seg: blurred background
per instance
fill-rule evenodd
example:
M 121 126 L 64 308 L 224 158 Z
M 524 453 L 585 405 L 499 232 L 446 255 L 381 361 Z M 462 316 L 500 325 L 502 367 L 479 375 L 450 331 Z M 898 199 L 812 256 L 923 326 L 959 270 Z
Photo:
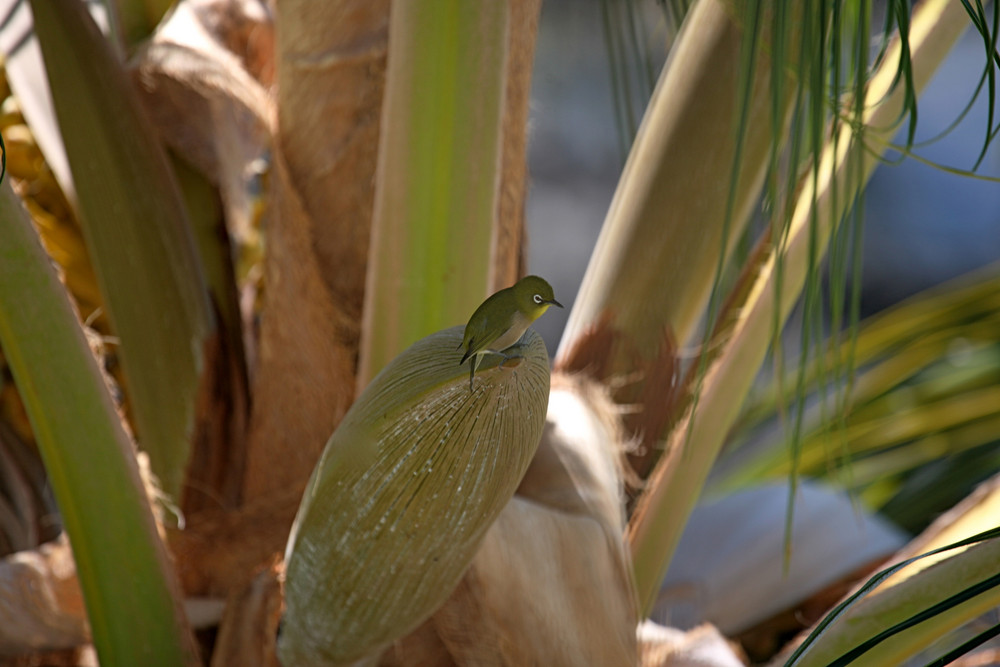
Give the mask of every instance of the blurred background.
M 547 0 L 542 6 L 534 70 L 529 131 L 529 167 L 531 182 L 526 215 L 529 227 L 529 271 L 547 276 L 567 310 L 553 310 L 535 324 L 553 354 L 609 205 L 625 159 L 615 108 L 615 97 L 604 14 L 621 21 L 629 4 L 635 10 L 637 35 L 647 61 L 636 65 L 632 88 L 640 99 L 648 71 L 655 77 L 664 62 L 672 34 L 666 19 L 667 8 L 652 0 L 634 2 Z M 865 202 L 865 232 L 863 258 L 862 316 L 873 314 L 921 290 L 1000 259 L 1000 183 L 960 176 L 910 158 L 878 169 L 868 186 Z M 937 137 L 959 117 L 974 94 L 983 66 L 983 39 L 971 28 L 940 69 L 920 101 L 917 143 Z M 963 119 L 949 134 L 917 149 L 919 155 L 935 164 L 969 171 L 976 162 L 987 126 L 988 98 L 983 91 Z M 978 170 L 978 176 L 1000 177 L 1000 155 L 995 146 L 990 148 Z M 896 142 L 905 143 L 905 126 Z M 635 102 L 631 108 L 641 110 L 645 104 Z

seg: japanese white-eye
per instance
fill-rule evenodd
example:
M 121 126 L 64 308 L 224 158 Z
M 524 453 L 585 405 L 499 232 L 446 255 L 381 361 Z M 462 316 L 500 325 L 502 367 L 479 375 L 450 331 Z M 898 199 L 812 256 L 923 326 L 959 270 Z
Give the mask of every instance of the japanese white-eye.
M 545 280 L 537 276 L 528 275 L 512 286 L 501 290 L 488 297 L 475 311 L 466 325 L 463 340 L 458 349 L 465 349 L 460 365 L 470 359 L 470 392 L 473 388 L 474 375 L 483 355 L 496 354 L 504 357 L 504 361 L 521 356 L 514 350 L 530 324 L 544 313 L 550 305 L 563 307 L 554 297 L 553 289 Z

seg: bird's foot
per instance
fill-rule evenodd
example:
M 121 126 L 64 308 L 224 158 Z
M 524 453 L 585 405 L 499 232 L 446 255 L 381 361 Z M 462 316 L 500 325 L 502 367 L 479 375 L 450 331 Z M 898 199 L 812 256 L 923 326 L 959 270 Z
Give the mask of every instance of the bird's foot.
M 518 360 L 525 358 L 522 353 L 523 347 L 521 343 L 517 343 L 509 347 L 498 353 L 503 358 L 497 368 L 503 368 L 507 361 Z

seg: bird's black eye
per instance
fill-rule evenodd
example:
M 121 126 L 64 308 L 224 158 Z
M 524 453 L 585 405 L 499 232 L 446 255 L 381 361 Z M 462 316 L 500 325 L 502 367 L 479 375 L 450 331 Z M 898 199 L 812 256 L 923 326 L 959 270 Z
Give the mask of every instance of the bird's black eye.
M 537 304 L 541 304 L 543 302 L 543 298 L 539 294 L 535 294 L 533 297 L 533 301 Z

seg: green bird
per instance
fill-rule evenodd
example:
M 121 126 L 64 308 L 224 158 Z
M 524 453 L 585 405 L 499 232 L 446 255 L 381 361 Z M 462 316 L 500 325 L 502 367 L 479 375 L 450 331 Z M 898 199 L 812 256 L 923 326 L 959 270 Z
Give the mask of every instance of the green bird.
M 563 307 L 554 297 L 553 289 L 545 280 L 537 276 L 528 275 L 512 286 L 501 290 L 488 297 L 475 311 L 466 326 L 462 343 L 458 348 L 466 350 L 459 365 L 470 359 L 470 392 L 473 388 L 474 375 L 483 355 L 496 354 L 505 358 L 501 365 L 509 359 L 521 356 L 516 352 L 509 354 L 512 348 L 516 347 L 529 326 L 552 305 Z

